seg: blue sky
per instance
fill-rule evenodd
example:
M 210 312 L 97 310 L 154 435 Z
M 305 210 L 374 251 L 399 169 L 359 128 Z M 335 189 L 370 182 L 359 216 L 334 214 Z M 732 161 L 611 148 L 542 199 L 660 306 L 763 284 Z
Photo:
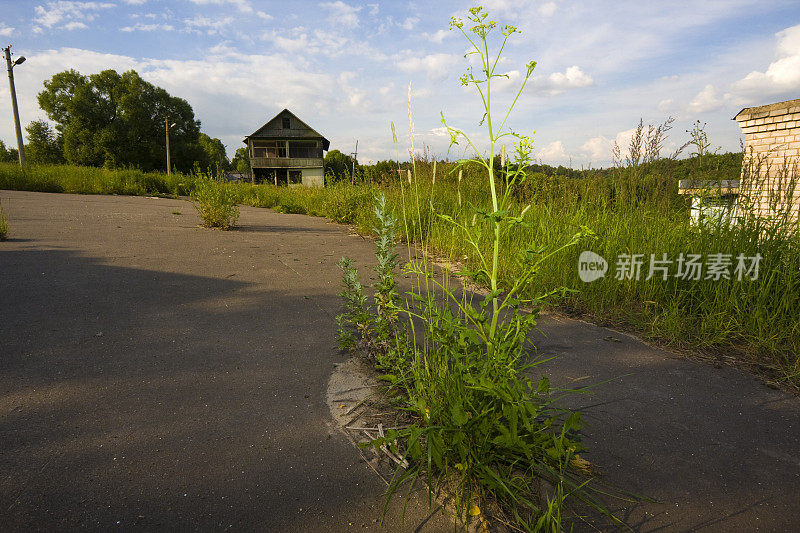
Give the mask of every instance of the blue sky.
M 23 124 L 44 117 L 34 98 L 51 74 L 72 67 L 87 75 L 109 67 L 121 71 L 133 68 L 149 81 L 190 102 L 206 134 L 222 139 L 231 155 L 243 138 L 286 106 L 332 141 L 330 146 L 350 153 L 357 139 L 361 162 L 409 155 L 409 134 L 401 134 L 396 149 L 389 126 L 393 120 L 399 132 L 408 132 L 407 91 L 411 83 L 416 148 L 427 146 L 433 154 L 455 158 L 465 155 L 461 148 L 448 152 L 448 138 L 441 129 L 440 111 L 454 124 L 479 137 L 481 110 L 477 94 L 460 86 L 466 43 L 456 32 L 448 31 L 449 17 L 464 14 L 472 2 L 444 2 L 192 0 L 5 1 L 1 1 L 0 38 L 29 60 L 14 69 Z M 731 118 L 743 107 L 800 98 L 800 5 L 795 1 L 626 2 L 489 0 L 482 3 L 497 22 L 514 24 L 524 32 L 511 42 L 501 66 L 510 78 L 497 92 L 498 112 L 507 101 L 529 59 L 539 63 L 510 123 L 517 132 L 535 133 L 535 155 L 545 163 L 596 167 L 610 164 L 613 140 L 626 141 L 640 117 L 647 123 L 662 123 L 669 115 L 677 119 L 666 148 L 673 148 L 687 140 L 686 131 L 696 119 L 706 122 L 710 141 L 724 151 L 738 149 L 741 133 Z M 15 144 L 8 91 L 0 89 L 0 139 Z

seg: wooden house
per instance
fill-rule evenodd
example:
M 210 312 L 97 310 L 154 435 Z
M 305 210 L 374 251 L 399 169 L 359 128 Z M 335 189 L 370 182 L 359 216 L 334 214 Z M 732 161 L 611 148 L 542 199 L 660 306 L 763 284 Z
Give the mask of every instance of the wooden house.
M 247 144 L 253 182 L 258 183 L 272 183 L 276 185 L 289 185 L 324 186 L 323 153 L 329 149 L 329 141 L 286 108 L 253 133 L 246 137 L 243 142 Z

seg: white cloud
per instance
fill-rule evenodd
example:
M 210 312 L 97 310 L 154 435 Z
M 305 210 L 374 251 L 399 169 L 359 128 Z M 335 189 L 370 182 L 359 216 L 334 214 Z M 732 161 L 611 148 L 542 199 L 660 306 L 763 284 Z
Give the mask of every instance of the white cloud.
M 71 21 L 62 26 L 62 29 L 69 30 L 81 29 L 85 29 L 89 27 L 85 24 L 85 23 L 77 21 Z
M 664 99 L 660 101 L 657 107 L 660 112 L 664 113 L 668 113 L 673 107 L 673 99 L 669 98 L 670 99 Z
M 40 33 L 45 28 L 50 29 L 57 25 L 61 28 L 66 29 L 86 28 L 85 23 L 95 19 L 97 11 L 113 8 L 115 4 L 104 2 L 88 2 L 60 0 L 47 2 L 44 6 L 40 5 L 34 8 L 34 33 Z
M 124 32 L 129 32 L 140 31 L 144 32 L 163 31 L 170 31 L 175 30 L 173 26 L 169 24 L 148 24 L 136 23 L 135 25 L 131 26 L 122 27 L 120 30 Z
M 385 55 L 367 42 L 353 39 L 351 35 L 337 32 L 319 29 L 311 30 L 301 26 L 293 28 L 287 32 L 279 33 L 274 31 L 265 32 L 262 36 L 262 40 L 271 41 L 278 48 L 296 54 L 301 58 L 305 57 L 322 56 L 332 58 L 344 55 L 361 57 L 375 61 L 382 61 L 386 59 Z
M 388 84 L 383 86 L 378 89 L 379 94 L 385 96 L 389 94 L 390 94 L 390 92 L 394 90 L 395 85 L 392 81 Z
M 445 38 L 454 34 L 449 30 L 441 29 L 436 31 L 436 32 L 432 34 L 428 33 L 424 33 L 423 36 L 429 41 L 437 44 L 441 44 Z
M 125 0 L 126 3 L 130 5 L 142 5 L 148 1 L 146 0 Z
M 537 152 L 537 157 L 545 162 L 561 162 L 568 158 L 568 156 L 564 148 L 562 141 L 558 140 L 545 145 L 542 149 Z
M 493 79 L 492 84 L 492 88 L 493 92 L 500 93 L 512 90 L 516 93 L 520 87 L 522 79 L 522 73 L 518 70 L 510 70 L 512 71 L 505 72 L 502 77 Z
M 209 35 L 220 34 L 224 28 L 230 25 L 234 21 L 233 17 L 213 18 L 201 16 L 197 16 L 193 18 L 184 20 L 188 31 L 193 32 L 202 33 L 204 32 Z
M 328 9 L 331 13 L 331 18 L 335 24 L 351 27 L 357 26 L 359 22 L 358 13 L 361 9 L 361 7 L 354 7 L 339 0 L 334 1 L 336 2 L 323 2 L 319 4 L 322 7 Z
M 354 85 L 351 82 L 358 76 L 353 72 L 348 71 L 340 74 L 338 80 L 340 86 L 342 90 L 343 95 L 345 95 L 346 102 L 350 107 L 357 108 L 365 104 L 365 99 L 366 93 L 360 86 Z
M 6 37 L 11 36 L 14 32 L 15 28 L 7 26 L 4 22 L 0 22 L 0 36 L 2 36 Z
M 394 56 L 393 58 L 398 69 L 410 73 L 421 72 L 425 72 L 428 77 L 433 80 L 439 80 L 444 78 L 448 75 L 451 68 L 454 65 L 460 60 L 460 56 L 452 54 L 438 53 L 421 56 L 410 50 L 405 50 Z
M 485 9 L 491 16 L 502 15 L 508 15 L 518 13 L 520 9 L 526 7 L 531 3 L 530 0 L 485 0 L 481 3 Z
M 417 17 L 408 17 L 404 22 L 400 24 L 400 27 L 406 30 L 412 30 L 417 23 L 421 20 Z
M 695 113 L 702 113 L 716 110 L 722 107 L 723 102 L 713 84 L 708 84 L 691 101 L 688 106 L 688 111 Z
M 550 1 L 543 4 L 538 8 L 538 12 L 541 16 L 545 18 L 550 17 L 556 13 L 557 9 L 557 5 L 554 1 Z
M 428 98 L 434 94 L 429 88 L 413 88 L 411 94 L 412 99 L 421 99 Z
M 248 0 L 188 0 L 197 5 L 231 5 L 237 7 L 240 12 L 247 13 L 253 13 L 253 8 Z
M 269 21 L 274 19 L 274 16 L 265 12 L 261 11 L 256 11 L 256 15 L 263 20 Z
M 620 131 L 616 136 L 615 140 L 616 144 L 619 148 L 620 152 L 620 157 L 624 160 L 630 153 L 630 145 L 636 131 L 636 128 L 632 128 L 626 130 Z
M 603 136 L 598 136 L 589 139 L 581 146 L 581 151 L 587 153 L 590 161 L 591 162 L 605 161 L 612 158 L 613 142 L 609 139 Z
M 550 74 L 545 80 L 540 81 L 536 80 L 534 84 L 547 90 L 552 95 L 556 95 L 562 93 L 568 89 L 586 87 L 594 84 L 593 78 L 584 72 L 576 65 L 567 68 L 564 72 L 558 72 Z
M 742 79 L 733 84 L 732 88 L 734 93 L 744 96 L 745 98 L 763 95 L 771 95 L 800 90 L 800 25 L 796 25 L 776 33 L 777 43 L 775 53 L 776 58 L 763 72 L 755 70 L 749 73 Z

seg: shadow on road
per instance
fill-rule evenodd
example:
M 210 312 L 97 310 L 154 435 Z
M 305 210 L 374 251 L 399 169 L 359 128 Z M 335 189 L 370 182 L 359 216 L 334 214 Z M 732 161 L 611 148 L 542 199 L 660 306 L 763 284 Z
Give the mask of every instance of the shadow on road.
M 332 345 L 334 322 L 321 310 L 338 304 L 325 297 L 310 299 L 264 289 L 239 281 L 115 266 L 66 250 L 0 251 L 0 343 L 3 347 L 0 381 L 0 509 L 4 529 L 109 528 L 116 525 L 143 529 L 185 527 L 193 529 L 321 530 L 380 515 L 380 485 L 344 440 L 327 428 L 322 386 L 338 354 Z M 376 496 L 364 501 L 365 483 Z

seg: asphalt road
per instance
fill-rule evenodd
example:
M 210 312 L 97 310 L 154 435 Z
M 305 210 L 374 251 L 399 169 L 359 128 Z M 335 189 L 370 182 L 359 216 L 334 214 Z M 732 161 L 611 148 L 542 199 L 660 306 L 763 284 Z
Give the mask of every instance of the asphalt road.
M 200 228 L 192 205 L 180 200 L 0 191 L 12 239 L 0 244 L 0 529 L 22 531 L 59 529 L 325 531 L 376 530 L 382 511 L 384 486 L 342 434 L 332 427 L 324 390 L 335 363 L 343 360 L 334 343 L 340 274 L 334 263 L 344 254 L 371 265 L 374 244 L 322 219 L 242 207 L 241 228 L 228 233 Z M 608 501 L 637 531 L 800 531 L 800 398 L 769 388 L 753 376 L 734 369 L 691 362 L 614 331 L 570 319 L 544 318 L 536 343 L 542 356 L 560 356 L 532 372 L 548 374 L 554 384 L 572 386 L 594 383 L 593 394 L 568 397 L 565 404 L 583 409 L 588 457 L 601 471 L 607 484 L 658 500 L 634 503 Z M 413 499 L 403 525 L 401 500 L 390 505 L 385 530 L 453 531 L 439 511 L 430 518 L 426 500 Z
M 561 317 L 545 317 L 534 341 L 543 359 L 556 358 L 532 372 L 532 378 L 547 373 L 553 385 L 569 388 L 589 387 L 590 393 L 567 396 L 561 404 L 581 411 L 586 426 L 582 431 L 583 441 L 590 451 L 584 456 L 603 473 L 600 479 L 614 489 L 625 490 L 657 501 L 630 503 L 606 498 L 607 505 L 637 531 L 800 532 L 800 397 L 770 388 L 753 375 L 730 367 L 694 362 L 646 344 L 633 337 L 591 324 Z M 592 530 L 579 521 L 575 530 Z
M 379 530 L 385 485 L 363 462 L 358 452 L 332 425 L 324 391 L 334 364 L 347 358 L 336 348 L 334 316 L 339 310 L 340 273 L 335 264 L 345 253 L 363 263 L 371 261 L 372 245 L 321 218 L 277 214 L 265 209 L 241 208 L 240 229 L 228 232 L 200 228 L 192 204 L 181 200 L 109 196 L 87 196 L 0 191 L 10 228 L 10 241 L 0 242 L 0 530 L 189 530 L 322 531 Z M 402 524 L 402 498 L 389 507 L 385 530 L 453 531 L 439 511 L 430 520 L 426 501 L 413 500 Z

